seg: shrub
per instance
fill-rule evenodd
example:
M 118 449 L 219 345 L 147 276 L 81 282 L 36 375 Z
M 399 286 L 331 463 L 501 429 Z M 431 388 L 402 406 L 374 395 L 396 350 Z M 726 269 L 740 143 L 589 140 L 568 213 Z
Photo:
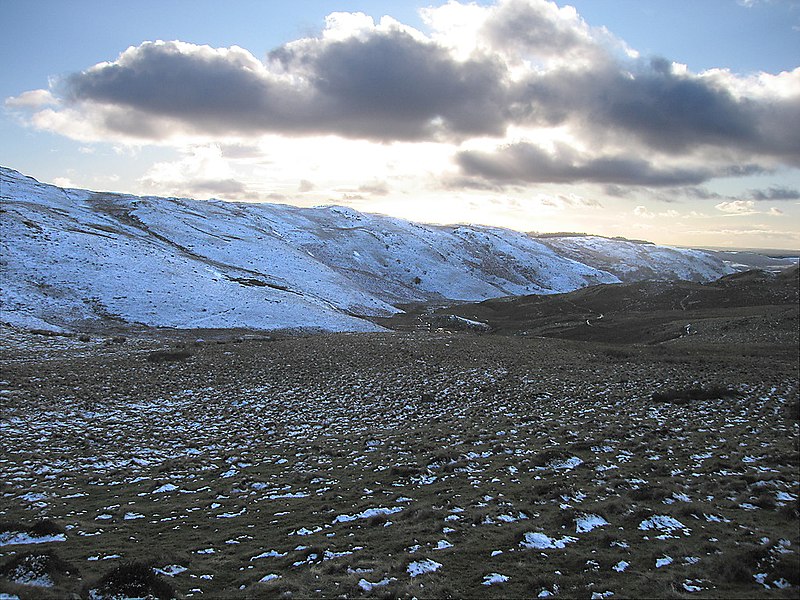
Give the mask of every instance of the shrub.
M 76 573 L 76 569 L 51 552 L 26 552 L 13 558 L 0 569 L 0 577 L 17 583 L 26 584 L 33 580 L 50 580 L 50 585 L 56 579 L 64 575 L 69 575 Z
M 679 389 L 671 388 L 654 392 L 651 397 L 654 402 L 666 402 L 676 404 L 686 404 L 691 401 L 700 400 L 709 400 L 735 397 L 739 395 L 737 391 L 727 386 L 713 384 L 708 386 L 694 385 Z
M 796 586 L 800 585 L 800 557 L 796 554 L 781 554 L 777 560 L 773 568 L 773 576 L 776 580 L 782 578 L 789 582 L 792 586 Z
M 141 562 L 127 562 L 120 565 L 105 575 L 98 583 L 96 588 L 91 595 L 101 598 L 115 598 L 119 597 L 173 599 L 176 595 L 171 585 L 155 574 L 150 566 Z
M 769 551 L 765 546 L 745 545 L 736 549 L 717 556 L 712 571 L 724 582 L 752 584 L 754 580 L 754 574 L 761 570 L 763 560 L 768 557 Z
M 40 537 L 45 536 L 56 535 L 64 533 L 64 529 L 54 522 L 48 519 L 42 519 L 31 526 L 29 531 L 32 535 Z

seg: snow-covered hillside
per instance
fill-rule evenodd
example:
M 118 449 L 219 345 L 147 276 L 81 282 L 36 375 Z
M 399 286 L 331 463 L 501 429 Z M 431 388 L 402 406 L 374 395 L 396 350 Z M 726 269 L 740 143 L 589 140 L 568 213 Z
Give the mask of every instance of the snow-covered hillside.
M 644 280 L 674 280 L 707 281 L 734 272 L 733 268 L 724 269 L 725 263 L 718 257 L 700 250 L 660 246 L 645 242 L 595 236 L 580 235 L 576 236 L 540 237 L 540 241 L 561 255 L 612 273 L 625 282 L 632 282 Z
M 512 230 L 475 226 L 430 226 L 379 215 L 364 214 L 345 207 L 302 208 L 271 204 L 250 204 L 109 194 L 44 185 L 11 169 L 0 168 L 0 303 L 0 321 L 25 327 L 77 329 L 102 319 L 181 328 L 216 328 L 239 327 L 259 329 L 305 328 L 338 331 L 366 331 L 379 329 L 364 317 L 389 315 L 398 311 L 397 305 L 413 301 L 478 300 L 507 295 L 562 292 L 597 283 L 612 283 L 641 277 L 711 279 L 731 272 L 722 262 L 701 252 L 642 245 L 631 252 L 627 242 L 581 238 L 539 240 Z M 598 250 L 587 254 L 585 246 Z

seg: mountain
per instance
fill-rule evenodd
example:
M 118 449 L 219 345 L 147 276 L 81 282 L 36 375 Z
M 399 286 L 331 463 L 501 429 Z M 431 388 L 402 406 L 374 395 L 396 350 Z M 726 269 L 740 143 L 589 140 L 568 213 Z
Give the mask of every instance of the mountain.
M 735 271 L 721 259 L 700 251 L 587 236 L 542 239 L 511 230 L 479 226 L 432 226 L 335 206 L 315 208 L 137 196 L 61 188 L 44 184 L 8 168 L 0 168 L 0 303 L 0 322 L 23 327 L 74 331 L 114 323 L 180 328 L 300 329 L 338 331 L 372 331 L 380 328 L 371 319 L 399 313 L 401 305 L 424 302 L 477 301 L 504 296 L 562 293 L 595 284 L 652 279 L 710 280 Z

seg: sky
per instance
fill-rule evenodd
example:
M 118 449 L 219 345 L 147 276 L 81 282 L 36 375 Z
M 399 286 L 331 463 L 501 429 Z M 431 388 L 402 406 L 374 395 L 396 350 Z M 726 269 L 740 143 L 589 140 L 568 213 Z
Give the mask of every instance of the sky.
M 137 194 L 315 206 L 335 204 L 430 223 L 473 223 L 537 232 L 581 232 L 697 247 L 800 249 L 800 0 L 620 0 L 436 2 L 392 1 L 139 0 L 135 2 L 97 0 L 0 0 L 4 24 L 0 47 L 0 164 L 55 185 Z

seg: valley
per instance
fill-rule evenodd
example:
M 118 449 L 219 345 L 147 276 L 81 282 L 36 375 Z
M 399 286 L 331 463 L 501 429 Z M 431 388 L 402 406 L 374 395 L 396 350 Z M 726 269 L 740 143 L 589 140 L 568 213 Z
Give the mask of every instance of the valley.
M 798 373 L 798 270 L 794 259 L 755 257 L 764 271 L 746 271 L 745 256 L 668 248 L 635 241 L 576 235 L 540 237 L 491 228 L 425 226 L 334 207 L 303 209 L 111 195 L 45 186 L 4 169 L 0 390 L 4 477 L 0 502 L 0 597 L 26 599 L 68 598 L 559 597 L 794 598 L 800 585 Z

